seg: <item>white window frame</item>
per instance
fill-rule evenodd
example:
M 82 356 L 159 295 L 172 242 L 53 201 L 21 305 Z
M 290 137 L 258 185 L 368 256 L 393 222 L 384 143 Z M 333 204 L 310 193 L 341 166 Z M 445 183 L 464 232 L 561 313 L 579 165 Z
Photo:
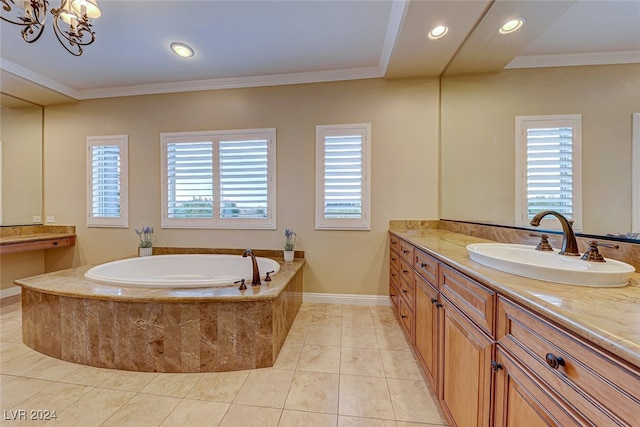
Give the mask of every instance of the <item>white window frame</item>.
M 105 136 L 87 136 L 87 227 L 103 227 L 126 228 L 129 226 L 129 208 L 128 185 L 128 135 L 109 135 Z M 93 216 L 93 147 L 100 146 L 111 146 L 119 146 L 120 162 L 119 178 L 120 180 L 120 217 L 99 217 Z
M 516 225 L 529 226 L 527 192 L 527 129 L 541 127 L 557 127 L 564 126 L 572 128 L 572 201 L 573 227 L 574 231 L 580 231 L 582 226 L 582 148 L 581 115 L 554 115 L 532 116 L 517 116 L 515 129 L 516 133 L 515 138 L 516 143 L 515 152 L 515 203 L 515 219 Z M 561 229 L 560 223 L 554 217 L 545 217 L 539 228 L 548 229 Z
M 161 133 L 161 199 L 162 207 L 161 228 L 227 229 L 276 229 L 276 128 L 263 128 L 261 129 L 250 129 L 206 131 Z M 221 218 L 219 194 L 220 189 L 219 174 L 219 141 L 244 140 L 250 138 L 263 138 L 268 140 L 268 151 L 267 155 L 268 171 L 267 193 L 268 193 L 266 218 Z M 171 143 L 212 142 L 213 146 L 213 218 L 170 218 L 168 212 L 168 177 L 167 144 Z
M 327 125 L 316 125 L 316 193 L 315 226 L 316 230 L 371 230 L 371 186 L 370 182 L 371 158 L 371 123 L 359 123 L 357 124 Z M 325 196 L 324 176 L 325 172 L 324 156 L 325 144 L 325 136 L 345 136 L 349 134 L 359 134 L 362 138 L 362 182 L 361 205 L 362 213 L 361 218 L 325 218 L 324 214 Z

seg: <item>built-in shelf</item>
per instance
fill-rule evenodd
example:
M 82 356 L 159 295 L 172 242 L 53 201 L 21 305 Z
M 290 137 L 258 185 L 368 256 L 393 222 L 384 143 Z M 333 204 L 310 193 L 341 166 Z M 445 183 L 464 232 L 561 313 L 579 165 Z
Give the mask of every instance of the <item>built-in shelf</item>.
M 18 227 L 8 227 L 0 229 L 0 254 L 4 254 L 31 251 L 44 250 L 65 247 L 74 246 L 76 240 L 75 227 L 71 226 L 22 226 Z

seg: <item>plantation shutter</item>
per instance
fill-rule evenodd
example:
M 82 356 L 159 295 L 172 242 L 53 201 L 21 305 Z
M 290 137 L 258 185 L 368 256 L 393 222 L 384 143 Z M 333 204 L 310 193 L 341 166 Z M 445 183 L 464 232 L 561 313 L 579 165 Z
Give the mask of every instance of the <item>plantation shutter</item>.
M 87 227 L 128 227 L 128 135 L 112 135 L 108 136 L 87 136 Z
M 92 170 L 91 181 L 91 191 L 92 195 L 91 206 L 91 216 L 97 218 L 119 218 L 121 213 L 120 204 L 120 190 L 121 186 L 120 175 L 120 145 L 95 145 L 91 147 Z
M 268 205 L 269 166 L 268 161 L 269 139 L 250 139 L 248 140 L 219 140 L 219 154 L 220 218 L 267 218 Z
M 213 144 L 210 140 L 200 142 L 167 142 L 167 214 L 169 218 L 211 218 L 213 214 Z
M 362 219 L 363 172 L 362 151 L 362 134 L 334 136 L 324 136 L 324 201 L 323 212 L 324 218 L 339 218 Z
M 539 212 L 545 210 L 555 210 L 570 219 L 573 218 L 573 129 L 569 127 L 526 128 L 527 160 L 526 170 L 527 178 L 527 201 L 528 207 L 527 212 L 529 221 Z

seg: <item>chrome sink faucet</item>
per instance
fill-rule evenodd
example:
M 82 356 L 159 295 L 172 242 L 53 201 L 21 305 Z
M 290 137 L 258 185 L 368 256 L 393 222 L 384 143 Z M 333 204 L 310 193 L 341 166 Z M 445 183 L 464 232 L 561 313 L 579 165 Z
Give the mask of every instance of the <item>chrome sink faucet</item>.
M 535 226 L 539 226 L 542 218 L 548 215 L 553 215 L 559 220 L 562 226 L 563 236 L 562 248 L 558 254 L 570 256 L 579 256 L 578 247 L 574 232 L 573 231 L 571 223 L 566 217 L 556 211 L 546 210 L 547 211 L 542 211 L 535 215 L 533 219 L 531 220 L 530 225 Z
M 256 286 L 261 285 L 260 272 L 259 274 L 258 264 L 255 256 L 251 249 L 246 249 L 243 254 L 242 256 L 244 257 L 251 256 L 253 273 L 252 276 L 252 280 L 251 284 L 252 286 Z

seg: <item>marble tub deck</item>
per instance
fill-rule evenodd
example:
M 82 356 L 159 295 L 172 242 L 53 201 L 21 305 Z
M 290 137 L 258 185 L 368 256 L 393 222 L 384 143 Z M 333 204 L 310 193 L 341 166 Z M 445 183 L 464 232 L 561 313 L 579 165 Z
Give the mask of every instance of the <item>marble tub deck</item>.
M 296 258 L 293 262 L 285 263 L 280 260 L 281 268 L 271 282 L 239 292 L 237 285 L 212 288 L 178 289 L 149 289 L 106 285 L 85 278 L 84 273 L 91 266 L 85 266 L 15 281 L 22 287 L 22 304 L 23 342 L 34 350 L 63 360 L 96 367 L 149 372 L 217 372 L 272 367 L 302 303 L 302 270 L 305 260 Z

